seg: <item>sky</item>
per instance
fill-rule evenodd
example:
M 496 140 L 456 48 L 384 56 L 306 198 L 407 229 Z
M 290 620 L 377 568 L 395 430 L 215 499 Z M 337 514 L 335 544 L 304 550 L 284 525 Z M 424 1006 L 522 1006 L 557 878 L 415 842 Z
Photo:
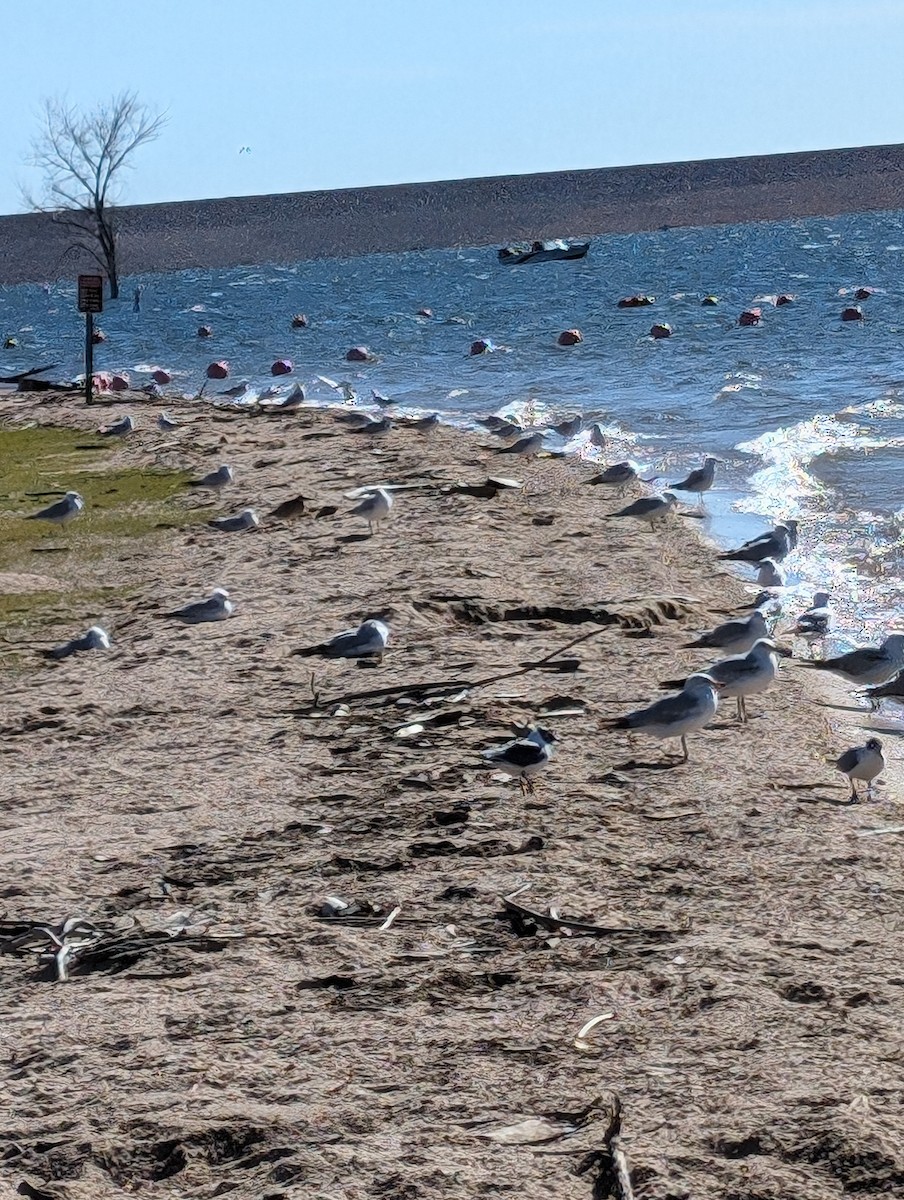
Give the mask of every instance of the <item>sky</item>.
M 22 190 L 41 183 L 27 161 L 44 99 L 57 96 L 80 108 L 91 108 L 128 89 L 168 120 L 158 141 L 140 150 L 123 179 L 122 202 L 133 203 L 311 190 L 904 142 L 904 90 L 899 86 L 904 44 L 904 0 L 147 0 L 3 0 L 4 137 L 0 141 L 0 214 L 25 210 Z

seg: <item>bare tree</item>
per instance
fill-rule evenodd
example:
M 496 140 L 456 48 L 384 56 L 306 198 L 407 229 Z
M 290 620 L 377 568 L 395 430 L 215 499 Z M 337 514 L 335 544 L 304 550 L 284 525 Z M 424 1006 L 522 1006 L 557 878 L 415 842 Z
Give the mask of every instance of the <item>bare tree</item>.
M 124 170 L 132 167 L 133 154 L 143 145 L 157 138 L 167 118 L 150 110 L 134 93 L 123 93 L 85 113 L 59 99 L 47 99 L 43 105 L 40 131 L 32 144 L 31 164 L 44 174 L 40 200 L 25 193 L 30 207 L 53 214 L 53 220 L 71 231 L 73 248 L 85 249 L 107 274 L 111 299 L 119 296 L 115 207 Z

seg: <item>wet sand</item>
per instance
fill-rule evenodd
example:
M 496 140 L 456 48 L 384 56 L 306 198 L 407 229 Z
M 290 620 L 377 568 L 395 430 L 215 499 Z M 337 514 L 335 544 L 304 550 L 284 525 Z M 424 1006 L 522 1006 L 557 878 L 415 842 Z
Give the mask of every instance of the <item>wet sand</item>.
M 638 1198 L 890 1195 L 904 1188 L 900 1119 L 904 985 L 900 965 L 902 834 L 860 836 L 901 822 L 896 772 L 869 805 L 846 806 L 847 785 L 821 758 L 863 738 L 868 716 L 791 660 L 741 728 L 727 702 L 711 728 L 690 738 L 690 763 L 675 765 L 660 745 L 601 730 L 601 721 L 655 698 L 658 681 L 712 661 L 680 645 L 747 602 L 752 592 L 716 562 L 695 518 L 676 516 L 661 533 L 605 516 L 625 502 L 584 484 L 592 468 L 575 461 L 496 456 L 492 437 L 398 429 L 373 442 L 316 410 L 273 419 L 175 405 L 184 425 L 172 436 L 151 429 L 156 410 L 128 401 L 141 429 L 117 448 L 115 462 L 206 471 L 228 461 L 237 477 L 209 514 L 308 496 L 308 515 L 225 536 L 194 520 L 205 497 L 185 492 L 186 526 L 88 558 L 75 552 L 41 555 L 32 577 L 109 588 L 93 618 L 110 629 L 116 648 L 47 664 L 25 633 L 8 630 L 2 704 L 3 921 L 59 921 L 76 914 L 132 937 L 132 953 L 53 983 L 31 955 L 2 959 L 8 1117 L 0 1137 L 0 1193 L 102 1200 L 123 1195 L 472 1199 L 476 1196 L 592 1197 L 611 1095 L 623 1104 L 623 1138 Z M 561 740 L 532 797 L 483 769 L 479 752 L 541 714 Z M 391 650 L 378 668 L 295 656 L 292 652 L 380 612 L 392 627 Z M 72 399 L 16 397 L 3 402 L 0 417 L 94 428 L 101 418 Z M 350 488 L 382 482 L 411 484 L 375 536 L 348 514 Z M 224 623 L 185 627 L 161 614 L 224 585 L 237 613 Z M 515 475 L 525 486 L 489 499 L 447 493 L 449 482 Z M 490 1136 L 501 1128 L 553 1113 L 584 1117 L 502 1136 L 559 1138 L 521 1145 Z M 358 907 L 351 918 L 321 916 L 328 896 Z M 505 908 L 501 899 L 528 884 L 513 902 L 542 915 L 539 921 Z M 84 629 L 71 619 L 45 634 L 61 642 Z M 609 1013 L 579 1047 L 574 1038 L 588 1019 Z M 594 928 L 558 929 L 549 911 Z M 188 932 L 153 942 L 142 931 Z

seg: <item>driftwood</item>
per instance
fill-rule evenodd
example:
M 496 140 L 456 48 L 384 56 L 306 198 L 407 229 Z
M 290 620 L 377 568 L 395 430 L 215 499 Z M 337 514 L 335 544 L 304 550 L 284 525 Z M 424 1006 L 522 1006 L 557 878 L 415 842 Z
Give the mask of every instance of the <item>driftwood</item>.
M 575 1170 L 576 1175 L 582 1175 L 591 1170 L 596 1170 L 592 1193 L 593 1200 L 635 1200 L 627 1157 L 621 1145 L 621 1130 L 622 1108 L 619 1095 L 613 1095 L 609 1124 L 603 1136 L 603 1148 L 589 1152 Z
M 542 927 L 552 931 L 567 931 L 596 937 L 601 936 L 640 935 L 651 940 L 670 941 L 675 935 L 675 931 L 666 928 L 612 927 L 561 917 L 556 912 L 542 913 L 519 904 L 508 898 L 502 896 L 501 901 L 506 912 L 512 918 L 517 932 L 528 932 L 530 925 Z
M 596 628 L 569 641 L 538 660 L 522 663 L 518 668 L 475 679 L 463 678 L 385 686 L 380 688 L 345 694 L 327 699 L 316 698 L 313 707 L 301 710 L 293 710 L 293 715 L 304 717 L 320 710 L 359 700 L 382 699 L 404 695 L 411 695 L 421 698 L 429 694 L 470 690 L 521 676 L 537 669 L 541 669 L 555 660 L 566 650 L 601 633 L 603 628 Z M 563 660 L 569 663 L 570 669 L 575 669 L 576 660 Z

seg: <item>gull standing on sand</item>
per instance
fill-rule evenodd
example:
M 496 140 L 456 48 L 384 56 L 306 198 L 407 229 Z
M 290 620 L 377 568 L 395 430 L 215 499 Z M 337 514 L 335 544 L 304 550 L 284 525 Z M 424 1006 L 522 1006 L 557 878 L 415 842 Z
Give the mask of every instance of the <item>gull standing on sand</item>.
M 848 749 L 832 764 L 849 779 L 851 786 L 851 804 L 858 803 L 860 799 L 857 790 L 855 781 L 859 780 L 867 783 L 867 797 L 871 797 L 873 781 L 886 770 L 886 764 L 881 741 L 877 738 L 869 738 L 863 746 Z
M 98 649 L 107 650 L 111 648 L 111 641 L 107 632 L 101 626 L 93 626 L 83 635 L 55 648 L 41 652 L 45 657 L 57 660 L 61 660 L 79 652 Z
M 123 437 L 134 431 L 136 427 L 132 417 L 130 415 L 126 415 L 119 420 L 111 424 L 100 427 L 97 431 L 101 436 L 116 437 Z
M 191 603 L 179 609 L 163 614 L 164 616 L 175 618 L 187 624 L 195 624 L 223 620 L 231 616 L 234 611 L 234 604 L 229 598 L 229 593 L 224 588 L 216 588 L 206 600 Z
M 648 521 L 654 530 L 657 523 L 663 521 L 674 509 L 678 502 L 677 498 L 672 492 L 665 492 L 661 495 L 656 495 L 639 499 L 621 510 L 608 515 L 607 519 L 628 517 Z
M 679 739 L 683 753 L 682 761 L 687 762 L 689 755 L 686 738 L 688 733 L 696 732 L 710 723 L 716 715 L 718 704 L 718 695 L 722 685 L 707 673 L 697 673 L 686 678 L 677 695 L 664 698 L 646 707 L 617 718 L 605 719 L 601 728 L 635 731 L 658 740 Z
M 378 487 L 371 491 L 351 510 L 350 515 L 360 517 L 368 522 L 369 533 L 373 534 L 379 523 L 387 517 L 393 504 L 392 494 L 384 488 Z
M 760 638 L 746 655 L 738 655 L 721 660 L 706 668 L 705 675 L 722 685 L 720 693 L 722 699 L 736 698 L 738 718 L 741 723 L 747 723 L 746 697 L 763 692 L 774 682 L 778 673 L 777 645 L 771 638 Z M 664 680 L 660 686 L 670 688 L 686 685 L 686 680 Z
M 326 642 L 292 651 L 293 655 L 306 657 L 316 655 L 332 658 L 345 658 L 360 659 L 375 658 L 381 662 L 390 638 L 390 628 L 381 620 L 372 618 L 365 620 L 358 628 L 342 631 Z
M 234 515 L 215 518 L 207 522 L 209 526 L 223 532 L 239 532 L 258 527 L 261 522 L 254 509 L 247 508 Z
M 852 683 L 861 686 L 886 684 L 904 668 L 904 634 L 891 634 L 880 645 L 863 647 L 832 658 L 817 660 L 802 661 L 799 665 L 808 668 L 829 671 L 842 677 Z
M 178 428 L 179 422 L 165 410 L 159 413 L 156 423 L 158 429 L 162 432 L 171 432 Z
M 786 573 L 775 559 L 766 557 L 757 564 L 757 571 L 756 582 L 759 587 L 770 588 L 785 588 L 787 577 Z
M 552 732 L 540 725 L 532 728 L 522 737 L 498 747 L 481 751 L 482 757 L 496 769 L 518 780 L 522 795 L 535 792 L 532 777 L 547 765 L 553 755 L 552 743 L 558 740 Z
M 75 519 L 81 515 L 85 507 L 84 500 L 78 492 L 69 490 L 61 500 L 57 501 L 33 514 L 29 514 L 22 519 L 46 521 L 55 524 L 63 525 Z
M 619 496 L 623 494 L 628 485 L 638 480 L 638 472 L 627 460 L 611 465 L 585 482 L 590 485 L 603 485 L 617 488 Z
M 812 605 L 798 617 L 794 631 L 811 645 L 818 641 L 823 642 L 830 631 L 833 623 L 833 614 L 831 608 L 831 598 L 829 592 L 819 591 L 814 594 Z
M 207 474 L 200 479 L 188 481 L 187 487 L 201 488 L 219 491 L 234 482 L 234 472 L 230 466 L 223 464 L 214 471 Z
M 504 447 L 494 448 L 496 454 L 511 454 L 523 457 L 527 457 L 539 453 L 544 447 L 545 432 L 538 432 L 518 439 L 514 444 Z
M 885 684 L 866 689 L 865 695 L 869 698 L 874 709 L 878 708 L 878 702 L 883 698 L 890 698 L 904 704 L 904 669 Z
M 280 520 L 293 520 L 305 514 L 309 498 L 299 495 L 282 502 L 267 514 L 269 519 Z
M 730 620 L 705 633 L 693 641 L 683 644 L 683 649 L 698 648 L 706 648 L 717 649 L 735 655 L 748 653 L 758 641 L 767 637 L 769 632 L 765 616 L 758 607 L 749 617 Z
M 702 504 L 703 498 L 703 493 L 711 489 L 713 485 L 715 476 L 715 466 L 723 460 L 708 455 L 704 460 L 703 466 L 692 470 L 682 481 L 670 484 L 670 488 L 698 494 L 698 503 Z
M 718 556 L 720 560 L 739 561 L 758 564 L 768 557 L 779 563 L 797 546 L 797 533 L 798 521 L 789 520 L 784 523 L 777 524 L 773 529 L 746 542 L 737 549 L 722 553 Z

